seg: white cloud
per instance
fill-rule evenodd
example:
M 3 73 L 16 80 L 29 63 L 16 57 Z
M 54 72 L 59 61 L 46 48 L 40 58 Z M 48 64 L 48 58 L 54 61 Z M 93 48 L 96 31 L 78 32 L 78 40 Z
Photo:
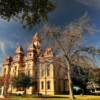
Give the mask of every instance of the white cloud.
M 6 48 L 13 48 L 15 46 L 13 42 L 11 41 L 9 41 L 5 39 L 1 40 L 3 39 L 0 39 L 0 50 L 4 56 L 7 56 L 6 50 L 8 49 Z
M 87 6 L 94 7 L 98 9 L 100 9 L 100 0 L 76 0 L 76 1 L 81 3 Z
M 2 41 L 0 41 L 0 49 L 3 54 L 6 55 L 6 46 L 4 42 Z
M 0 41 L 0 54 L 2 54 L 2 56 L 0 56 L 0 76 L 2 73 L 2 65 L 4 57 L 8 56 L 7 55 L 7 48 L 14 48 L 15 44 L 14 46 L 14 42 L 6 40 L 6 39 L 1 38 Z

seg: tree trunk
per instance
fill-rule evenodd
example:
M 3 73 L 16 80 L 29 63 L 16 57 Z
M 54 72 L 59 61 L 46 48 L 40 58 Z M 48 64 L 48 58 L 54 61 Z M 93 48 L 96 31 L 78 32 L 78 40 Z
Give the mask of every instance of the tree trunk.
M 26 95 L 26 88 L 24 88 L 24 95 Z
M 74 100 L 73 90 L 72 85 L 71 72 L 71 66 L 69 61 L 67 57 L 65 57 L 66 64 L 68 69 L 67 73 L 68 77 L 68 81 L 69 89 L 70 99 L 73 100 Z

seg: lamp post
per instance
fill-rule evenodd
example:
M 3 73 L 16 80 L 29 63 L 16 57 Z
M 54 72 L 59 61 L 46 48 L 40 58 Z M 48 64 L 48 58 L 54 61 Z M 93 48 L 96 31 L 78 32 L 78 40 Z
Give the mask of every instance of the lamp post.
M 4 98 L 4 85 L 3 87 L 2 85 L 1 90 L 0 98 Z

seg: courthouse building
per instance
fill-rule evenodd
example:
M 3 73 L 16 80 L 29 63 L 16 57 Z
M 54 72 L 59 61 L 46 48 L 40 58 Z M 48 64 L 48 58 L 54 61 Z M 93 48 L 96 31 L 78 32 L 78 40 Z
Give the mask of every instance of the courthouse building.
M 18 76 L 19 74 L 23 73 L 32 77 L 32 79 L 38 84 L 34 86 L 32 86 L 26 89 L 26 93 L 28 94 L 32 94 L 39 93 L 46 95 L 51 95 L 67 93 L 65 92 L 68 90 L 66 73 L 65 67 L 63 63 L 61 58 L 60 57 L 56 57 L 53 52 L 53 49 L 49 47 L 44 50 L 42 50 L 41 45 L 42 45 L 41 42 L 42 42 L 41 38 L 37 32 L 33 37 L 31 42 L 27 49 L 27 51 L 25 54 L 22 46 L 17 46 L 15 53 L 13 57 L 8 57 L 4 60 L 3 65 L 3 76 L 5 80 L 4 83 L 5 81 L 6 92 L 11 93 L 16 93 L 18 91 L 22 91 L 22 89 L 13 87 L 12 84 L 12 80 L 13 78 Z

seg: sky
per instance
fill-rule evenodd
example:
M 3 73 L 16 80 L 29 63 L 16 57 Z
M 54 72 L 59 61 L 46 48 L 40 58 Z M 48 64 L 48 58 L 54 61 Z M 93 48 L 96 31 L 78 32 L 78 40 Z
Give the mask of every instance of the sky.
M 63 27 L 64 25 L 68 24 L 73 21 L 79 18 L 85 14 L 86 13 L 87 13 L 89 17 L 91 22 L 99 29 L 100 29 L 100 0 L 57 0 L 56 5 L 57 6 L 56 9 L 48 14 L 48 23 L 51 24 Z M 19 22 L 14 20 L 10 20 L 8 23 L 7 21 L 0 18 L 0 71 L 2 68 L 2 66 L 4 58 L 11 55 L 12 56 L 13 56 L 17 45 L 22 45 L 25 50 L 30 42 L 31 44 L 32 37 L 34 34 L 34 33 L 39 31 L 42 26 L 41 25 L 37 25 L 32 28 L 31 30 L 26 28 L 23 28 L 22 24 Z M 94 35 L 90 36 L 87 36 L 85 39 L 85 44 L 87 45 L 97 47 L 95 48 L 100 48 L 100 34 L 99 32 Z M 100 66 L 100 57 L 98 57 L 97 61 L 97 65 Z

